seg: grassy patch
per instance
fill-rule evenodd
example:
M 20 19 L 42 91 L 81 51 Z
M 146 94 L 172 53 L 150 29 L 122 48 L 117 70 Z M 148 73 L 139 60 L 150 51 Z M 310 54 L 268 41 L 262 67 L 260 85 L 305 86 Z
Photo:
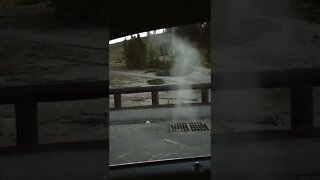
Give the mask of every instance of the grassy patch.
M 156 76 L 170 76 L 170 70 L 166 69 L 165 70 L 161 70 L 155 73 Z
M 166 83 L 163 81 L 165 80 L 163 80 L 159 78 L 155 79 L 149 80 L 146 82 L 150 85 L 158 85 Z

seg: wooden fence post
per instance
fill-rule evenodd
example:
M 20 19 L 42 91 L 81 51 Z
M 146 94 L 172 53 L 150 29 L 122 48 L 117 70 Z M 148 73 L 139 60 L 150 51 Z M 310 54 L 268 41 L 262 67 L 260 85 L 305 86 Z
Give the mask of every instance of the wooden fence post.
M 38 144 L 38 123 L 37 106 L 37 102 L 20 102 L 15 104 L 16 122 L 16 129 L 17 145 L 34 145 Z
M 201 89 L 201 102 L 204 103 L 209 103 L 209 89 Z
M 291 127 L 294 128 L 300 128 L 313 127 L 313 88 L 312 86 L 308 86 L 304 87 L 302 86 L 300 87 L 292 87 L 291 90 Z
M 151 92 L 152 96 L 152 105 L 154 106 L 158 106 L 159 104 L 159 92 L 157 91 L 153 91 Z
M 122 105 L 121 98 L 121 94 L 114 94 L 115 107 L 118 108 L 120 108 Z

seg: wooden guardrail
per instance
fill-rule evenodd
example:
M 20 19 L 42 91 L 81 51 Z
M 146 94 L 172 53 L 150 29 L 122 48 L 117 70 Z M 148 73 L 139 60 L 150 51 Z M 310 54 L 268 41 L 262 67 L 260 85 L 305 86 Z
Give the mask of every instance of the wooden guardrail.
M 220 90 L 252 89 L 253 88 L 290 88 L 291 98 L 291 128 L 313 128 L 313 121 L 314 97 L 313 88 L 320 85 L 320 68 L 298 68 L 296 69 L 282 70 L 278 70 L 259 72 L 249 72 L 243 73 L 239 72 L 225 73 L 215 73 L 212 79 L 213 83 L 213 90 L 219 91 Z
M 109 94 L 110 94 L 114 95 L 115 107 L 116 108 L 121 108 L 122 106 L 122 99 L 121 101 L 122 94 L 140 93 L 145 92 L 149 92 L 151 93 L 152 105 L 157 106 L 159 105 L 159 92 L 162 91 L 176 91 L 181 90 L 200 89 L 201 91 L 201 102 L 204 103 L 209 103 L 209 89 L 211 89 L 211 84 L 209 83 L 203 83 L 201 84 L 193 84 L 173 85 L 160 85 L 156 86 L 140 87 L 133 87 L 119 88 L 109 89 Z
M 69 82 L 56 83 L 52 84 L 40 85 L 28 85 L 24 86 L 4 87 L 0 87 L 0 104 L 15 104 L 16 123 L 17 145 L 33 145 L 38 144 L 38 103 L 41 102 L 62 101 L 75 100 L 85 99 L 102 98 L 107 98 L 108 90 L 108 81 L 104 80 L 97 81 Z
M 0 104 L 15 104 L 16 119 L 17 141 L 17 145 L 29 145 L 38 144 L 37 104 L 40 102 L 61 101 L 100 98 L 107 98 L 109 94 L 115 94 L 116 107 L 121 107 L 121 94 L 137 93 L 142 92 L 150 92 L 152 95 L 152 104 L 156 106 L 159 105 L 159 97 L 158 93 L 161 91 L 184 90 L 189 89 L 201 89 L 202 93 L 202 102 L 209 102 L 208 95 L 211 84 L 171 85 L 144 87 L 136 87 L 112 89 L 108 89 L 108 80 L 101 80 L 99 81 L 91 81 L 77 82 L 59 83 L 43 85 L 17 86 L 13 87 L 0 87 Z M 291 124 L 292 128 L 313 128 L 313 87 L 320 86 L 320 68 L 304 68 L 298 69 L 244 73 L 237 72 L 227 73 L 213 73 L 212 81 L 213 83 L 213 90 L 217 91 L 224 90 L 249 89 L 256 88 L 291 88 Z
M 56 83 L 41 85 L 30 85 L 20 86 L 4 87 L 0 87 L 0 104 L 15 104 L 21 102 L 41 102 L 62 101 L 86 99 L 98 98 L 102 98 L 107 97 L 108 91 L 108 80 L 100 80 L 98 81 L 93 81 L 71 82 L 66 82 Z
M 290 88 L 291 98 L 291 128 L 313 128 L 313 110 L 314 106 L 313 101 L 313 88 L 320 85 L 320 68 L 295 68 L 297 69 L 279 70 L 274 70 L 259 72 L 223 72 L 213 73 L 211 78 L 213 83 L 212 90 L 216 91 L 233 90 L 248 89 L 261 88 L 265 89 L 272 88 Z M 135 87 L 114 89 L 110 89 L 110 94 L 114 94 L 116 108 L 121 108 L 121 94 L 137 93 L 142 92 L 151 92 L 152 96 L 152 105 L 159 105 L 159 100 L 158 92 L 163 91 L 189 89 L 202 89 L 202 102 L 208 102 L 208 90 L 211 89 L 211 84 L 194 84 L 190 85 L 168 85 L 162 86 L 140 87 Z

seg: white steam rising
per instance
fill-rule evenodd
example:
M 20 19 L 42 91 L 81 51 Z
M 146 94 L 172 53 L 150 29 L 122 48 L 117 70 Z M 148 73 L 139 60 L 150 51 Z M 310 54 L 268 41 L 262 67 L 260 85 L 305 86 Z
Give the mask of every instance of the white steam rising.
M 200 67 L 201 65 L 201 56 L 199 52 L 191 43 L 176 36 L 175 36 L 173 40 L 174 58 L 174 65 L 170 72 L 171 72 L 172 75 L 185 75 L 189 73 L 196 67 Z
M 174 54 L 173 53 L 174 59 L 174 64 L 171 70 L 170 69 L 170 74 L 174 76 L 183 76 L 188 74 L 195 70 L 196 67 L 201 67 L 201 56 L 199 52 L 196 47 L 195 47 L 189 42 L 177 36 L 174 36 L 172 46 Z M 177 90 L 179 91 L 175 91 L 175 96 L 177 99 L 178 103 L 174 110 L 172 120 L 175 121 L 179 120 L 184 121 L 193 121 L 197 119 L 199 119 L 199 113 L 197 112 L 192 112 L 194 113 L 187 112 L 186 104 L 182 106 L 184 98 L 185 99 L 189 99 L 193 97 L 194 95 L 192 90 Z M 191 85 L 189 84 L 190 88 L 188 89 L 191 89 Z
M 169 54 L 171 54 L 172 59 L 169 60 L 173 61 L 173 65 L 170 71 L 171 78 L 181 79 L 178 82 L 184 82 L 183 85 L 190 85 L 191 89 L 190 78 L 192 75 L 199 76 L 199 74 L 205 74 L 204 69 L 202 63 L 203 58 L 201 54 L 197 48 L 191 43 L 187 40 L 175 34 L 169 33 L 161 34 L 161 38 L 152 38 L 152 37 L 148 39 L 149 43 L 155 45 L 168 44 L 169 50 Z M 179 90 L 177 91 L 173 91 L 177 104 L 172 112 L 171 116 L 173 121 L 195 121 L 208 116 L 208 113 L 200 113 L 199 108 L 190 107 L 190 100 L 195 98 L 194 90 Z M 196 76 L 195 79 L 199 79 Z

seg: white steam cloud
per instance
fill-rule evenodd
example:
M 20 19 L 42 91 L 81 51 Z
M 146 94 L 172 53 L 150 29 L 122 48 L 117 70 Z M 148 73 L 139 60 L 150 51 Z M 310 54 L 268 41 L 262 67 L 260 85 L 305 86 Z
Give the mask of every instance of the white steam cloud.
M 173 40 L 172 47 L 174 59 L 174 64 L 171 70 L 170 69 L 170 74 L 174 76 L 178 76 L 182 75 L 183 76 L 188 74 L 195 70 L 195 68 L 202 66 L 201 60 L 201 56 L 197 48 L 195 47 L 189 42 L 175 35 L 172 40 Z M 174 110 L 172 120 L 175 121 L 194 121 L 199 119 L 199 112 L 194 112 L 190 113 L 188 109 L 191 109 L 186 107 L 187 105 L 185 104 L 182 106 L 184 100 L 192 98 L 194 95 L 192 90 L 180 90 L 175 92 L 175 96 L 177 99 L 178 103 Z M 190 89 L 191 89 L 191 85 L 189 83 Z

